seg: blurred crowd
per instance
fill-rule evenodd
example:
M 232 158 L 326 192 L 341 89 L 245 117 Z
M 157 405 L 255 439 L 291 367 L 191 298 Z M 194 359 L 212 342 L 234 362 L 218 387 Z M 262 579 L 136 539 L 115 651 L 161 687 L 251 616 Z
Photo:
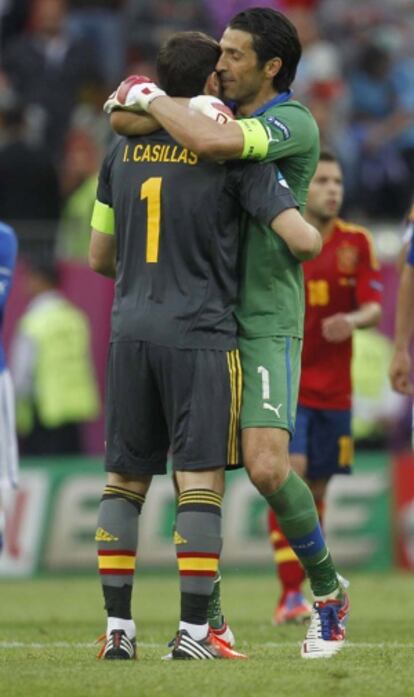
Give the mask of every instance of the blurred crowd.
M 84 260 L 87 252 L 90 214 L 94 199 L 98 167 L 111 134 L 101 104 L 126 73 L 138 72 L 155 77 L 154 60 L 159 45 L 171 32 L 199 28 L 219 38 L 229 19 L 241 9 L 254 6 L 272 7 L 286 13 L 297 26 L 303 47 L 303 55 L 294 87 L 294 96 L 310 106 L 320 126 L 322 143 L 336 151 L 344 168 L 346 189 L 345 214 L 372 221 L 401 222 L 408 210 L 414 186 L 414 0 L 367 0 L 363 3 L 353 0 L 167 0 L 0 0 L 0 219 L 13 224 L 19 236 L 20 251 L 31 256 L 43 250 L 55 250 L 59 258 Z

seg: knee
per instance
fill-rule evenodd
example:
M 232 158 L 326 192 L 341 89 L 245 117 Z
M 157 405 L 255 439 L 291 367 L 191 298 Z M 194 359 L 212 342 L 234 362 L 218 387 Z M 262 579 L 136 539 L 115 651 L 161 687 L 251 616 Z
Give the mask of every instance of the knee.
M 281 429 L 245 429 L 242 435 L 243 456 L 246 469 L 252 482 L 262 495 L 271 495 L 285 480 L 290 469 L 288 452 L 289 438 L 289 433 Z
M 118 473 L 109 472 L 107 475 L 107 484 L 111 486 L 118 486 L 128 488 L 128 486 L 131 482 L 131 478 L 129 476 Z
M 251 481 L 261 494 L 265 495 L 269 495 L 275 491 L 285 480 L 289 470 L 289 465 L 286 459 L 274 454 L 262 453 L 245 465 Z
M 152 476 L 148 475 L 143 475 L 132 478 L 128 475 L 117 473 L 113 473 L 109 472 L 107 476 L 107 485 L 112 486 L 116 486 L 144 495 L 146 495 L 152 480 Z

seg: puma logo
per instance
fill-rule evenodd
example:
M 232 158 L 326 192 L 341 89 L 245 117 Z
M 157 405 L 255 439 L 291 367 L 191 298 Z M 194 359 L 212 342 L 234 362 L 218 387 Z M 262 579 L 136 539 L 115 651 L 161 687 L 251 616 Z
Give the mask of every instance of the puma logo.
M 282 403 L 281 403 L 276 407 L 266 402 L 263 403 L 263 408 L 266 409 L 274 411 L 277 417 L 277 418 L 281 418 L 280 415 L 279 411 L 282 406 Z

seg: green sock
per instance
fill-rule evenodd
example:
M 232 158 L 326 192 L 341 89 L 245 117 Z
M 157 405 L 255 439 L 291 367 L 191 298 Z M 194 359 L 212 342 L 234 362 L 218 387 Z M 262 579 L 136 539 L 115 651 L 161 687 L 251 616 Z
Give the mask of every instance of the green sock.
M 329 596 L 335 593 L 339 586 L 335 568 L 320 527 L 318 515 L 312 494 L 308 486 L 294 471 L 290 471 L 286 480 L 275 492 L 266 498 L 270 506 L 277 515 L 281 529 L 308 575 L 313 593 L 316 597 L 323 596 Z
M 223 626 L 224 618 L 221 606 L 221 590 L 220 586 L 221 582 L 221 577 L 218 571 L 214 584 L 213 591 L 210 597 L 208 608 L 208 621 L 210 626 L 214 629 L 219 629 Z

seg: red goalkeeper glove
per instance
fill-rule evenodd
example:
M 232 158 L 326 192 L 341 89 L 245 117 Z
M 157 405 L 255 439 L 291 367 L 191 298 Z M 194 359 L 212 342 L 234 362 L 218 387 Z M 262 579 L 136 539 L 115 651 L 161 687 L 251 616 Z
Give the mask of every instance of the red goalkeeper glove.
M 120 84 L 116 91 L 111 94 L 105 103 L 103 108 L 105 112 L 110 114 L 113 110 L 118 109 L 136 112 L 148 111 L 149 106 L 154 99 L 161 96 L 166 96 L 166 93 L 161 89 L 146 76 L 131 75 Z

